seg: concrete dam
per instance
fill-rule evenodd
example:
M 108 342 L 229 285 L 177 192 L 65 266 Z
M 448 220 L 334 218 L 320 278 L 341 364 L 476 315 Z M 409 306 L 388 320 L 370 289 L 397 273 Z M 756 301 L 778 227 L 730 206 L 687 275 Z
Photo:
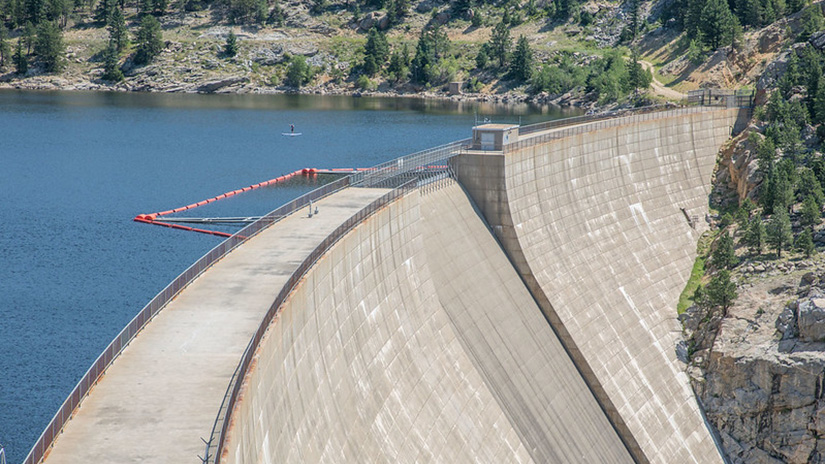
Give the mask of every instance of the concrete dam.
M 674 307 L 691 271 L 697 239 L 702 230 L 716 154 L 747 109 L 700 106 L 628 116 L 521 127 L 479 126 L 471 140 L 400 160 L 327 187 L 305 202 L 297 200 L 257 226 L 244 229 L 208 255 L 148 305 L 83 378 L 30 453 L 26 463 L 122 462 L 323 463 L 377 462 L 692 463 L 724 462 L 674 351 L 681 334 Z

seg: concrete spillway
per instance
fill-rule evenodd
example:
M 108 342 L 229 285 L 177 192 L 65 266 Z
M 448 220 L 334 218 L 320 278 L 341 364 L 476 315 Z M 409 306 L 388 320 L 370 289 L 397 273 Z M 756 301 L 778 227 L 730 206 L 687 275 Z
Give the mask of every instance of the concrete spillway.
M 674 353 L 679 334 L 674 305 L 689 274 L 699 231 L 685 217 L 704 215 L 714 157 L 736 121 L 737 110 L 711 110 L 614 121 L 556 140 L 522 143 L 505 152 L 464 152 L 451 160 L 460 183 L 450 180 L 409 193 L 377 211 L 343 236 L 310 269 L 280 309 L 260 343 L 231 416 L 221 463 L 463 462 L 608 463 L 722 462 Z M 349 188 L 321 201 L 322 215 L 310 220 L 296 215 L 279 222 L 230 253 L 193 282 L 153 320 L 112 365 L 86 399 L 46 457 L 46 462 L 195 462 L 235 363 L 264 311 L 298 263 L 339 224 L 385 191 Z

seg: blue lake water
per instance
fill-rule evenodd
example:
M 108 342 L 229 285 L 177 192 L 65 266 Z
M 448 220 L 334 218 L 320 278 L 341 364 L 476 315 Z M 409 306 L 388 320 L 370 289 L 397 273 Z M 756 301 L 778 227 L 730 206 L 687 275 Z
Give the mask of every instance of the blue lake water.
M 164 286 L 222 239 L 132 222 L 134 215 L 172 209 L 303 168 L 368 167 L 414 151 L 468 137 L 477 113 L 496 122 L 533 122 L 561 117 L 558 111 L 527 106 L 500 106 L 418 100 L 308 96 L 260 96 L 0 92 L 0 444 L 5 446 L 9 463 L 20 462 L 83 373 L 125 324 Z M 300 178 L 278 186 L 259 189 L 196 209 L 192 216 L 262 215 L 330 178 L 321 176 L 314 180 Z M 293 123 L 302 137 L 281 137 Z

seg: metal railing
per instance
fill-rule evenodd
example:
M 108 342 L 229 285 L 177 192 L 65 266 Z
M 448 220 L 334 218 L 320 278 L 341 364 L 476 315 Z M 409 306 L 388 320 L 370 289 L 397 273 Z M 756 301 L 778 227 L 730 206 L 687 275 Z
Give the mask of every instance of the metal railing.
M 392 190 L 368 205 L 349 218 L 326 237 L 303 261 L 293 273 L 281 289 L 276 298 L 264 316 L 257 330 L 248 345 L 231 379 L 212 429 L 209 440 L 206 444 L 205 456 L 201 458 L 204 464 L 219 464 L 229 425 L 229 418 L 236 402 L 243 384 L 243 379 L 253 358 L 261 340 L 270 323 L 284 302 L 311 267 L 336 243 L 353 228 L 380 209 L 416 188 L 417 180 L 410 180 Z
M 523 126 L 519 128 L 519 134 L 520 136 L 542 131 L 578 124 L 593 122 L 606 119 L 610 119 L 637 114 L 662 111 L 674 108 L 674 105 L 662 104 L 658 105 L 653 105 L 636 108 L 632 108 L 588 115 L 584 115 L 554 120 Z
M 393 187 L 399 183 L 406 182 L 405 175 L 412 177 L 423 171 L 434 168 L 441 168 L 443 163 L 450 158 L 458 154 L 462 148 L 470 143 L 471 139 L 464 139 L 397 158 L 393 160 L 378 165 L 367 171 L 357 173 L 352 175 L 351 185 L 365 187 Z
M 542 144 L 550 141 L 605 128 L 671 117 L 708 111 L 712 111 L 713 107 L 699 106 L 694 106 L 662 111 L 656 111 L 609 119 L 584 122 L 566 129 L 557 130 L 527 138 L 523 140 L 503 146 L 501 153 L 513 152 L 531 146 Z
M 47 426 L 30 451 L 22 464 L 38 464 L 75 410 L 104 372 L 141 329 L 183 289 L 204 271 L 230 251 L 259 232 L 287 215 L 343 188 L 347 187 L 350 181 L 349 177 L 344 177 L 305 194 L 282 206 L 248 225 L 215 247 L 188 268 L 152 299 L 109 344 L 83 376 Z
M 755 91 L 747 89 L 730 90 L 726 89 L 697 89 L 699 90 L 688 91 L 687 103 L 708 106 L 723 106 L 729 108 L 736 108 L 753 107 Z

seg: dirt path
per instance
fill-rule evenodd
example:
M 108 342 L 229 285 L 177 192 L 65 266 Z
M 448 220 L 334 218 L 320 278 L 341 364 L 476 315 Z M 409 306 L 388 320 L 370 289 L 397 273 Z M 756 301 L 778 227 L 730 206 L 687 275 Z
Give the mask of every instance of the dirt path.
M 687 98 L 687 95 L 667 87 L 657 80 L 655 76 L 653 64 L 647 61 L 641 60 L 639 62 L 645 70 L 650 70 L 653 77 L 651 87 L 655 93 L 671 100 L 683 100 Z

